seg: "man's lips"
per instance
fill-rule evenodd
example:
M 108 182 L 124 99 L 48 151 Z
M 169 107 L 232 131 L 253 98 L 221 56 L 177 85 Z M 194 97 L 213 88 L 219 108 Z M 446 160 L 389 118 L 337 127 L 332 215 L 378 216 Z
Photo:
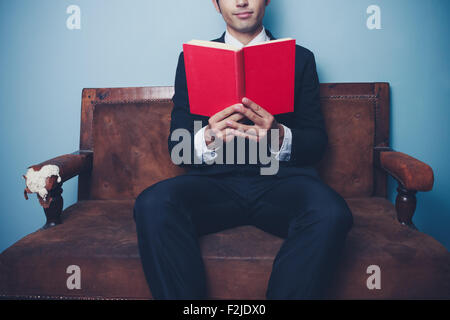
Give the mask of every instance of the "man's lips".
M 237 13 L 235 15 L 240 18 L 246 18 L 250 17 L 253 13 L 254 12 L 248 11 L 245 12 Z

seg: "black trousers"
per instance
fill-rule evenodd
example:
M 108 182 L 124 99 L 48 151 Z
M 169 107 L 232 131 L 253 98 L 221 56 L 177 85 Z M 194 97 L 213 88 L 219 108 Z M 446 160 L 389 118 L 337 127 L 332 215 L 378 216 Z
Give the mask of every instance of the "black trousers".
M 344 199 L 318 177 L 299 175 L 282 178 L 275 176 L 251 175 L 240 173 L 199 176 L 186 174 L 158 182 L 142 191 L 135 201 L 134 214 L 137 230 L 139 250 L 145 276 L 154 299 L 207 299 L 205 270 L 198 241 L 199 236 L 243 225 L 252 225 L 272 234 L 282 237 L 284 241 L 274 261 L 266 295 L 267 299 L 321 299 L 336 267 L 347 234 L 353 223 L 352 214 Z

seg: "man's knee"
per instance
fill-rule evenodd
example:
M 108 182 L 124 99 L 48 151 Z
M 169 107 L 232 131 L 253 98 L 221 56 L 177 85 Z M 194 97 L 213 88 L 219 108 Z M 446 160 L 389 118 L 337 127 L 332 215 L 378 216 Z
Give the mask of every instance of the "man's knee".
M 338 200 L 336 202 L 332 211 L 334 215 L 334 218 L 335 222 L 338 226 L 339 227 L 345 231 L 349 231 L 351 228 L 353 224 L 353 216 L 351 211 L 346 202 L 343 198 L 339 196 Z
M 167 201 L 167 190 L 165 190 L 164 185 L 160 181 L 142 191 L 137 197 L 134 204 L 133 211 L 133 216 L 136 223 L 143 223 L 152 225 L 159 224 L 162 220 L 157 218 L 161 215 L 161 205 Z
M 145 231 L 146 233 L 159 234 L 172 227 L 186 222 L 186 213 L 179 211 L 184 201 L 181 191 L 190 181 L 182 176 L 178 177 L 172 178 L 160 181 L 149 187 L 140 193 L 135 200 L 133 211 L 134 219 L 138 228 Z
M 291 224 L 291 228 L 297 229 L 299 224 L 300 226 L 313 225 L 325 235 L 328 235 L 332 237 L 337 234 L 347 233 L 351 228 L 353 224 L 353 218 L 352 213 L 345 200 L 338 194 L 334 192 L 327 192 L 322 194 L 319 201 L 315 201 L 308 206 L 304 213 L 297 216 L 293 224 Z
M 319 207 L 320 212 L 319 214 L 322 218 L 322 223 L 324 228 L 328 228 L 328 231 L 331 232 L 336 231 L 342 233 L 347 233 L 351 228 L 353 224 L 353 217 L 352 213 L 345 200 L 340 196 L 340 195 L 336 194 L 330 197 L 327 201 L 323 201 L 325 205 Z

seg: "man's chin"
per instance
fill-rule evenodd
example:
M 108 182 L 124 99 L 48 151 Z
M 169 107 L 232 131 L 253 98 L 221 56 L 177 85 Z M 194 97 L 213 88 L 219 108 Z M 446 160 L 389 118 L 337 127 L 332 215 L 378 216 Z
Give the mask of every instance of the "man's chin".
M 241 25 L 234 26 L 234 30 L 235 30 L 240 33 L 251 33 L 256 32 L 254 31 L 258 29 L 258 25 L 253 24 L 251 25 L 245 25 L 241 24 Z

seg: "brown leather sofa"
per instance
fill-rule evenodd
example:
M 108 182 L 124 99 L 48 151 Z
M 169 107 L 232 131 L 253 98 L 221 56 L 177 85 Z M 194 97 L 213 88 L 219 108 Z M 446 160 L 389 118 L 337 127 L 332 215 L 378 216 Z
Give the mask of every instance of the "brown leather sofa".
M 48 177 L 46 187 L 49 193 L 45 200 L 37 195 L 47 217 L 47 223 L 43 228 L 25 237 L 0 254 L 0 296 L 4 298 L 75 298 L 94 299 L 121 298 L 132 299 L 151 298 L 142 270 L 137 244 L 134 221 L 132 216 L 134 200 L 143 189 L 163 179 L 182 174 L 184 170 L 171 163 L 167 149 L 173 87 L 143 87 L 139 88 L 118 88 L 84 89 L 82 95 L 80 150 L 31 166 L 36 170 L 47 164 L 58 165 L 62 179 L 59 183 L 55 176 Z M 321 83 L 321 100 L 329 137 L 329 146 L 325 157 L 317 166 L 322 179 L 342 195 L 353 212 L 354 225 L 347 239 L 342 261 L 338 267 L 327 297 L 334 299 L 383 299 L 450 298 L 450 254 L 446 248 L 430 236 L 416 230 L 411 220 L 416 206 L 416 192 L 432 190 L 434 176 L 430 166 L 406 154 L 394 151 L 389 146 L 389 114 L 390 96 L 388 83 Z M 264 299 L 273 260 L 283 240 L 251 226 L 242 226 L 199 238 L 206 267 L 211 299 Z M 62 183 L 78 175 L 78 202 L 63 210 Z M 79 265 L 81 289 L 68 289 L 66 282 L 70 275 L 66 272 L 69 265 Z M 367 289 L 370 265 L 379 265 L 381 273 L 381 289 Z M 386 199 L 387 173 L 398 181 L 396 206 Z M 26 188 L 24 194 L 26 198 L 30 190 Z

